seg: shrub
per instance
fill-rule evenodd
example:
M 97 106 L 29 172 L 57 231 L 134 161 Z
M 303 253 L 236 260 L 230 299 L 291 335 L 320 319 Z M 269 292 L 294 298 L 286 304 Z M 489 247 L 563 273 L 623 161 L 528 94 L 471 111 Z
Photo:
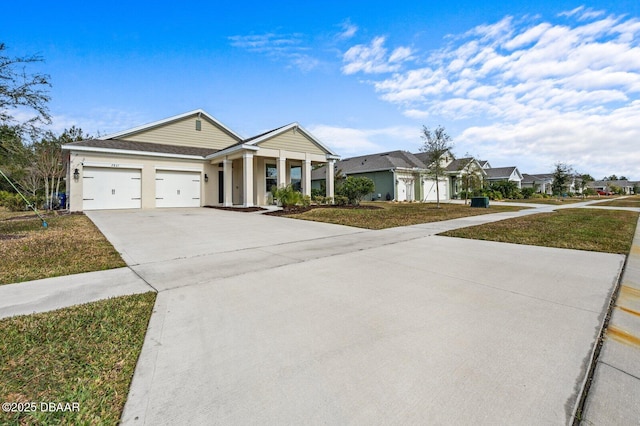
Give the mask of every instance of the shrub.
M 28 208 L 27 204 L 24 200 L 20 195 L 16 193 L 12 193 L 4 191 L 0 191 L 0 206 L 4 206 L 6 208 L 10 211 L 23 211 Z M 31 199 L 30 198 L 29 202 L 34 204 L 35 200 Z
M 336 195 L 335 198 L 335 204 L 339 206 L 343 206 L 347 205 L 349 201 L 348 197 L 340 195 Z
M 274 197 L 284 209 L 287 209 L 302 203 L 302 194 L 294 189 L 292 185 L 288 185 L 281 188 L 272 187 L 272 193 Z
M 358 177 L 348 176 L 340 186 L 338 190 L 338 195 L 342 196 L 347 198 L 349 203 L 355 205 L 359 205 L 361 200 L 368 194 L 373 192 L 375 188 L 374 182 L 370 178 L 364 177 Z
M 533 188 L 522 188 L 521 190 L 521 194 L 523 198 L 527 199 L 532 198 L 532 197 L 535 193 L 535 189 Z
M 311 196 L 307 195 L 305 195 L 301 197 L 301 201 L 300 201 L 303 207 L 309 207 L 311 204 Z

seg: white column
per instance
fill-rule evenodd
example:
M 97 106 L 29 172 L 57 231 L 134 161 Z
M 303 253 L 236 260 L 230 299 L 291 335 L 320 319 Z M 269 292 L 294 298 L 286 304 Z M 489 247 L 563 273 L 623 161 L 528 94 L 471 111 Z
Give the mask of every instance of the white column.
M 243 153 L 243 192 L 244 200 L 243 207 L 253 207 L 253 167 L 254 169 L 253 160 L 253 153 Z
M 311 196 L 311 160 L 304 160 L 302 163 L 302 191 L 303 195 L 307 196 Z
M 335 160 L 329 160 L 326 166 L 326 196 L 335 199 L 334 188 L 334 166 Z
M 225 159 L 223 160 L 224 190 L 224 206 L 229 207 L 233 205 L 233 197 L 232 190 L 233 192 L 232 171 L 232 160 Z
M 286 186 L 286 157 L 279 157 L 277 163 L 277 184 L 278 188 L 280 188 Z

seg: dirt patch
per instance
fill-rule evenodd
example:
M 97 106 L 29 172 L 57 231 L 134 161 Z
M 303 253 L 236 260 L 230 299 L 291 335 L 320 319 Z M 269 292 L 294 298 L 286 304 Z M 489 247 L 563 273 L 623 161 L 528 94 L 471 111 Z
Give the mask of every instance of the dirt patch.
M 265 211 L 266 209 L 259 207 L 233 207 L 213 206 L 206 206 L 204 207 L 223 210 L 229 211 L 244 212 L 252 212 Z
M 267 215 L 280 216 L 284 216 L 294 214 L 298 214 L 306 212 L 315 209 L 334 209 L 367 210 L 375 210 L 384 208 L 379 206 L 365 205 L 355 206 L 321 205 L 314 205 L 316 206 L 300 207 L 293 207 L 285 210 L 281 210 L 263 213 Z
M 3 240 L 15 240 L 20 239 L 26 237 L 26 235 L 22 235 L 4 234 L 0 234 L 0 241 Z

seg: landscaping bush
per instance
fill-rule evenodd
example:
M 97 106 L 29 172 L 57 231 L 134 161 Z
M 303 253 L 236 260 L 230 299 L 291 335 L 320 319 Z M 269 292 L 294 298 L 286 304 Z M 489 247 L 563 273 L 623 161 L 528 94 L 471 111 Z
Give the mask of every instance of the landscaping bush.
M 348 197 L 347 197 L 340 195 L 336 195 L 335 198 L 335 204 L 339 206 L 343 206 L 347 205 L 349 201 Z
M 374 181 L 366 177 L 358 177 L 348 176 L 335 192 L 339 195 L 347 198 L 349 204 L 355 205 L 359 205 L 361 200 L 368 194 L 372 193 L 375 189 Z
M 523 198 L 526 199 L 532 198 L 532 197 L 535 193 L 535 189 L 533 188 L 522 188 L 521 191 L 520 191 Z
M 277 188 L 274 186 L 271 191 L 274 198 L 278 200 L 279 204 L 285 209 L 287 209 L 302 203 L 302 194 L 294 189 L 292 185 L 288 185 L 283 187 Z
M 16 193 L 12 193 L 4 191 L 0 191 L 0 206 L 2 206 L 13 212 L 26 210 L 28 207 L 24 200 L 20 195 Z M 32 203 L 36 200 L 30 200 Z

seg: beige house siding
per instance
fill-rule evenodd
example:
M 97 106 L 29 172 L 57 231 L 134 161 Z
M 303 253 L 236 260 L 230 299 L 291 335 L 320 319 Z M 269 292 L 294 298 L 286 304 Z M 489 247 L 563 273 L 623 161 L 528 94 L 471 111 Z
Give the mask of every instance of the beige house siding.
M 268 149 L 281 150 L 296 152 L 305 152 L 315 154 L 325 155 L 327 153 L 321 148 L 299 131 L 295 129 L 292 129 L 288 131 L 258 144 L 259 147 Z
M 130 141 L 145 142 L 169 145 L 173 145 L 206 148 L 223 149 L 238 142 L 238 140 L 224 131 L 220 128 L 203 117 L 200 118 L 201 124 L 201 130 L 196 130 L 196 121 L 198 118 L 194 116 L 190 116 L 181 120 L 163 125 L 155 128 L 126 136 L 117 139 Z

